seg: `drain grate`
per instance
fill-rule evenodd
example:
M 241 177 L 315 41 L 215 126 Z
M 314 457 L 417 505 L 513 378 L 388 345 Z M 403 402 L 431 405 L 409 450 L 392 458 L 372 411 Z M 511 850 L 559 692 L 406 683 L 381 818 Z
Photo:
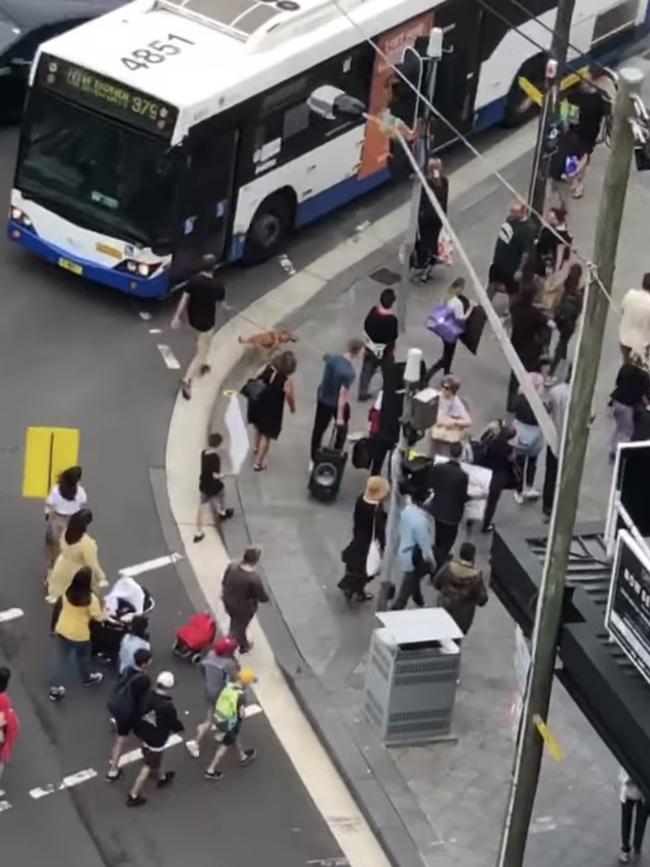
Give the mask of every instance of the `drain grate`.
M 369 275 L 371 279 L 386 286 L 391 286 L 400 281 L 401 278 L 399 274 L 387 268 L 381 268 Z

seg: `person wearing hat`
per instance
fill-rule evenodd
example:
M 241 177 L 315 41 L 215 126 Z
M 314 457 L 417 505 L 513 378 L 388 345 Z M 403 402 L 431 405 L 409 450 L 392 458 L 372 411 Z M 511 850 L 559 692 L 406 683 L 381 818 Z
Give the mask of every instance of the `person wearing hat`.
M 204 720 L 198 724 L 195 739 L 186 741 L 186 747 L 192 758 L 199 758 L 201 742 L 211 728 L 216 703 L 226 683 L 235 681 L 240 668 L 239 664 L 234 655 L 237 649 L 237 640 L 233 637 L 228 636 L 217 640 L 210 651 L 202 658 L 200 664 L 202 671 L 204 683 L 204 692 L 207 705 L 207 714 Z
M 231 749 L 235 749 L 239 757 L 240 766 L 245 767 L 256 757 L 257 752 L 254 748 L 242 749 L 239 738 L 242 722 L 245 716 L 246 698 L 246 689 L 256 682 L 256 677 L 252 669 L 244 668 L 239 671 L 234 681 L 226 683 L 217 700 L 215 707 L 214 719 L 221 734 L 221 742 L 212 760 L 204 773 L 206 779 L 214 781 L 220 780 L 224 773 L 217 769 L 224 755 Z
M 380 475 L 371 476 L 367 481 L 364 494 L 358 497 L 354 506 L 352 540 L 341 554 L 345 569 L 344 576 L 338 585 L 349 602 L 353 599 L 364 601 L 372 599 L 372 594 L 366 592 L 365 587 L 379 572 L 385 545 L 386 515 L 383 503 L 389 492 L 389 484 Z
M 155 688 L 145 698 L 140 705 L 134 727 L 134 732 L 141 742 L 143 763 L 127 799 L 127 807 L 138 807 L 146 804 L 146 799 L 140 794 L 152 773 L 157 779 L 157 786 L 161 788 L 172 783 L 176 772 L 170 771 L 163 773 L 161 768 L 163 752 L 171 735 L 182 732 L 185 728 L 179 718 L 170 693 L 175 684 L 174 675 L 168 671 L 162 671 L 157 678 Z
M 475 567 L 476 548 L 472 543 L 466 542 L 460 546 L 459 556 L 449 561 L 435 574 L 433 584 L 439 590 L 438 605 L 446 610 L 453 618 L 466 636 L 474 619 L 476 608 L 484 606 L 488 600 L 487 591 L 481 571 Z

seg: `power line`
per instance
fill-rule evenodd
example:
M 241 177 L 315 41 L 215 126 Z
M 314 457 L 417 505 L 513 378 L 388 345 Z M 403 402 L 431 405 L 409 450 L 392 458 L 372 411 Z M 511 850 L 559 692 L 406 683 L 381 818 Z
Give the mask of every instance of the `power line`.
M 506 16 L 492 7 L 486 0 L 476 0 L 484 9 L 499 19 L 504 23 L 512 30 L 535 47 L 542 53 L 547 54 L 549 49 L 543 46 L 532 37 L 524 32 L 521 27 L 516 25 Z M 593 82 L 589 75 L 585 75 L 578 70 L 574 70 L 573 74 L 577 75 L 581 80 L 589 82 L 594 88 L 598 90 L 610 101 L 610 97 L 606 90 Z M 516 0 L 508 0 L 513 3 L 526 12 L 531 15 L 531 20 L 552 34 L 554 34 L 553 28 L 532 17 L 532 15 L 527 8 Z M 598 64 L 604 70 L 612 74 L 608 68 Z M 568 46 L 578 51 L 570 42 Z
M 526 198 L 510 184 L 507 180 L 498 170 L 494 169 L 492 165 L 454 125 L 449 119 L 444 116 L 418 87 L 412 83 L 400 69 L 393 64 L 388 56 L 340 4 L 339 0 L 329 0 L 342 16 L 362 35 L 364 39 L 393 71 L 418 97 L 431 111 L 488 169 L 493 176 L 519 201 L 526 205 Z M 573 245 L 569 248 L 585 266 L 588 272 L 593 273 L 595 282 L 607 298 L 612 309 L 618 310 L 606 288 L 595 271 L 594 263 Z M 530 212 L 537 217 L 541 225 L 547 228 L 557 239 L 566 245 L 566 240 L 548 222 L 542 214 L 529 207 Z
M 509 0 L 507 1 L 524 12 L 541 27 L 552 35 L 555 35 L 555 29 L 538 18 L 535 18 L 534 13 L 523 3 L 518 0 Z M 579 48 L 569 41 L 567 46 L 579 55 L 584 57 L 592 64 L 596 66 L 608 75 L 612 75 L 612 70 L 590 54 L 582 51 Z

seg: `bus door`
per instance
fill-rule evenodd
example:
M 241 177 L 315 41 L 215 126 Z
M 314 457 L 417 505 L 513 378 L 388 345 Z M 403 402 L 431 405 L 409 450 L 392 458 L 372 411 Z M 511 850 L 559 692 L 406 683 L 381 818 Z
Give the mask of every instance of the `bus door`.
M 434 25 L 443 29 L 443 56 L 438 65 L 434 101 L 435 107 L 461 132 L 466 133 L 472 126 L 474 101 L 477 85 L 480 30 L 480 5 L 472 0 L 451 0 L 434 9 Z M 433 148 L 439 147 L 455 136 L 442 121 L 436 120 L 433 125 Z
M 205 253 L 212 253 L 220 263 L 226 259 L 226 246 L 233 217 L 232 198 L 234 169 L 238 140 L 237 129 L 217 130 L 208 122 L 191 131 L 184 147 L 185 167 L 181 195 L 181 216 L 174 263 L 174 279 L 183 279 L 194 270 L 199 256 Z

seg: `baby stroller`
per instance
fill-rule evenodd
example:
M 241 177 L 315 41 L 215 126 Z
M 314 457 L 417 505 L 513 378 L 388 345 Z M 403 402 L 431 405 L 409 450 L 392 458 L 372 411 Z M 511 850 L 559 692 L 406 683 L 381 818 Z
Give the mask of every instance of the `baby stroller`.
M 199 613 L 192 616 L 186 624 L 178 629 L 172 649 L 173 653 L 182 659 L 196 663 L 200 662 L 204 652 L 213 644 L 217 630 L 217 622 L 210 613 Z
M 137 615 L 147 615 L 155 608 L 155 601 L 147 589 L 138 584 L 134 579 L 126 577 L 119 579 L 104 600 L 104 606 L 109 618 L 103 621 L 91 621 L 91 654 L 106 663 L 113 663 L 117 661 L 123 636 L 128 632 L 129 623 Z

